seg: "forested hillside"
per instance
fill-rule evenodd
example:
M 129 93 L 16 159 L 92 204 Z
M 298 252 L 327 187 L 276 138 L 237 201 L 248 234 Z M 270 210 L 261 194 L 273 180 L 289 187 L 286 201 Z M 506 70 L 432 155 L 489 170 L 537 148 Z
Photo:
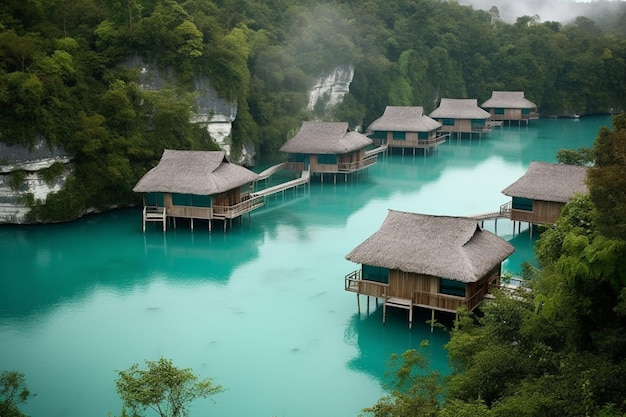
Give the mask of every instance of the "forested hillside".
M 239 104 L 231 138 L 235 153 L 245 143 L 252 141 L 262 159 L 276 154 L 279 147 L 304 120 L 313 118 L 348 121 L 352 127 L 365 126 L 382 114 L 386 105 L 421 105 L 430 113 L 442 97 L 487 99 L 493 90 L 521 90 L 538 105 L 542 115 L 584 114 L 623 110 L 626 98 L 626 40 L 613 28 L 626 24 L 623 12 L 620 25 L 603 28 L 583 16 L 570 25 L 538 21 L 536 17 L 522 16 L 512 25 L 501 20 L 495 7 L 485 12 L 451 2 L 428 0 L 370 1 L 210 0 L 6 0 L 0 4 L 0 142 L 31 145 L 39 138 L 64 147 L 75 156 L 75 174 L 62 191 L 50 196 L 44 206 L 33 200 L 32 220 L 52 221 L 74 219 L 90 208 L 102 209 L 137 202 L 131 189 L 141 175 L 156 163 L 164 148 L 187 149 L 215 149 L 207 131 L 189 122 L 194 110 L 194 77 L 207 76 L 220 95 Z M 306 113 L 307 93 L 315 79 L 341 65 L 353 65 L 355 73 L 349 94 L 333 110 L 317 106 L 311 115 Z M 139 71 L 122 65 L 135 55 L 175 75 L 174 80 L 157 91 L 143 90 L 138 82 Z

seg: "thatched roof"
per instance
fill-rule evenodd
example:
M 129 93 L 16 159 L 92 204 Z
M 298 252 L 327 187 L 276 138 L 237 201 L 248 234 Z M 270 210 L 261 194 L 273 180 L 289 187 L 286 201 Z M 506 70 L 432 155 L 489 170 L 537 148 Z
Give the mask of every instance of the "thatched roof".
M 344 154 L 367 147 L 373 143 L 371 139 L 364 135 L 356 132 L 349 132 L 347 122 L 320 122 L 304 121 L 298 133 L 281 147 L 279 151 L 290 153 L 315 154 Z
M 480 107 L 487 108 L 502 108 L 525 109 L 532 109 L 537 107 L 535 103 L 525 98 L 524 92 L 520 91 L 492 91 L 492 97 L 484 102 Z
M 379 131 L 414 132 L 430 132 L 439 128 L 442 125 L 428 116 L 423 114 L 423 107 L 419 106 L 410 107 L 408 106 L 387 106 L 382 116 L 370 124 L 367 130 L 370 132 Z
M 460 99 L 442 98 L 439 107 L 430 114 L 430 117 L 435 118 L 469 119 L 487 119 L 491 117 L 490 113 L 477 106 L 477 99 Z
M 228 161 L 223 151 L 191 151 L 171 150 L 165 149 L 159 164 L 143 176 L 132 190 L 136 192 L 163 192 L 202 195 L 211 195 L 231 190 L 256 180 L 258 175 L 244 167 L 235 164 Z
M 346 259 L 356 263 L 376 266 L 408 272 L 452 279 L 467 283 L 477 281 L 508 257 L 514 250 L 512 245 L 490 232 L 479 229 L 476 220 L 462 217 L 436 216 L 389 210 L 388 214 L 378 231 L 346 255 Z
M 502 193 L 508 196 L 515 197 L 521 197 L 536 200 L 566 203 L 573 197 L 575 193 L 586 194 L 589 192 L 585 182 L 588 168 L 583 166 L 537 162 L 531 162 L 527 171 L 523 176 L 503 190 Z

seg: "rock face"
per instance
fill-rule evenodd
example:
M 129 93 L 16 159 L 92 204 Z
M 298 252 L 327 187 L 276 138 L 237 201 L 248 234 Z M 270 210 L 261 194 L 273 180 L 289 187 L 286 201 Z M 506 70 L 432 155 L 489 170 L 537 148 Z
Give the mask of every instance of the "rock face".
M 205 126 L 211 137 L 226 153 L 231 158 L 231 137 L 232 125 L 237 115 L 237 103 L 220 98 L 207 77 L 195 77 L 195 89 L 198 94 L 196 113 L 192 115 L 191 121 Z M 163 73 L 155 66 L 149 65 L 136 56 L 127 61 L 126 66 L 140 69 L 140 77 L 139 81 L 142 89 L 149 91 L 160 91 L 165 80 L 174 78 L 171 73 Z M 234 162 L 249 166 L 254 165 L 255 150 L 253 145 L 247 143 L 242 149 L 240 158 Z
M 312 110 L 320 99 L 327 100 L 326 105 L 328 107 L 334 106 L 340 101 L 344 94 L 349 93 L 349 87 L 352 81 L 354 74 L 354 68 L 351 66 L 340 66 L 328 74 L 320 77 L 310 91 L 309 95 L 308 110 Z
M 48 194 L 58 191 L 63 187 L 72 170 L 71 163 L 71 157 L 64 149 L 56 147 L 50 147 L 46 144 L 44 139 L 40 139 L 32 149 L 19 145 L 11 146 L 0 143 L 0 223 L 12 223 L 21 224 L 26 222 L 25 216 L 30 209 L 23 204 L 23 198 L 31 195 L 37 200 L 45 201 Z M 64 173 L 50 181 L 45 181 L 41 171 L 52 166 L 56 161 L 66 166 Z

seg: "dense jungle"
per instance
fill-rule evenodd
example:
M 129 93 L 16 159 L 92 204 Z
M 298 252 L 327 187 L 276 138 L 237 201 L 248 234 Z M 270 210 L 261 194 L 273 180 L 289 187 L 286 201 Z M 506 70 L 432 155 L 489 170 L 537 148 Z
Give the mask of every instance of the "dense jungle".
M 540 16 L 520 16 L 512 25 L 500 19 L 496 6 L 485 12 L 452 2 L 424 0 L 381 1 L 199 0 L 6 0 L 0 6 L 0 142 L 32 146 L 40 139 L 69 151 L 76 169 L 63 189 L 48 196 L 47 201 L 26 201 L 32 207 L 29 222 L 71 221 L 88 211 L 136 204 L 138 196 L 130 190 L 137 180 L 158 161 L 164 149 L 217 149 L 205 127 L 190 121 L 195 105 L 194 79 L 206 76 L 220 96 L 237 104 L 237 115 L 229 140 L 235 158 L 245 144 L 253 143 L 259 160 L 279 158 L 277 150 L 305 120 L 349 121 L 352 130 L 367 125 L 381 115 L 386 105 L 421 105 L 427 114 L 437 107 L 440 97 L 476 98 L 481 102 L 490 97 L 492 90 L 519 90 L 536 103 L 542 116 L 620 112 L 626 105 L 626 13 L 624 3 L 616 3 L 602 16 L 602 2 L 593 9 L 598 23 L 583 15 L 566 24 L 540 20 Z M 307 111 L 308 92 L 316 79 L 343 65 L 355 68 L 350 90 L 336 106 L 325 106 L 324 96 L 312 110 Z M 123 64 L 135 56 L 173 75 L 157 90 L 144 90 L 138 80 L 139 70 Z M 48 175 L 54 175 L 62 168 L 52 166 Z

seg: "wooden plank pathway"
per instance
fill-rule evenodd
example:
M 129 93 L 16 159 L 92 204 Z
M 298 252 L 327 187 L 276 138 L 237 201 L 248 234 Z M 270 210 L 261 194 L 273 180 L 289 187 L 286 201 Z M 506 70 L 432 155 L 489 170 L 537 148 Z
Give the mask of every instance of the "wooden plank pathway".
M 255 192 L 250 194 L 252 197 L 267 196 L 288 190 L 308 183 L 310 178 L 310 174 L 309 170 L 304 170 L 299 178 L 272 186 Z

